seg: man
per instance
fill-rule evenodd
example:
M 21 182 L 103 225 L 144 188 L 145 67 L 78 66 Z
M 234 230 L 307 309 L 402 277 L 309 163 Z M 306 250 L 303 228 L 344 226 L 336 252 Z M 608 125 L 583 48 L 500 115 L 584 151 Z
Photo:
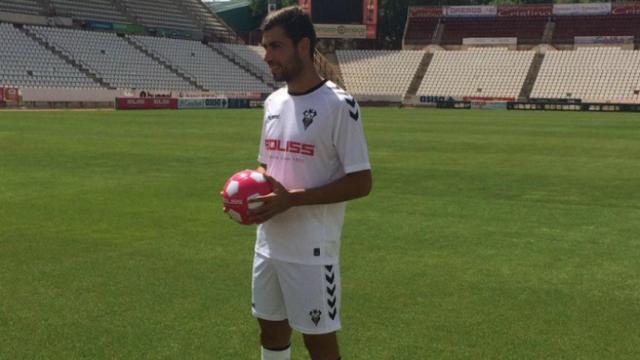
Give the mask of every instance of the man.
M 253 314 L 257 317 L 261 331 L 262 360 L 290 360 L 290 342 L 293 328 L 303 333 L 304 342 L 313 360 L 338 360 L 340 356 L 336 333 L 341 327 L 339 314 L 341 297 L 339 258 L 339 248 L 346 201 L 369 195 L 372 182 L 369 159 L 358 106 L 355 100 L 333 83 L 322 79 L 315 70 L 313 58 L 316 40 L 315 32 L 309 16 L 297 7 L 288 7 L 272 13 L 264 20 L 262 44 L 266 51 L 264 59 L 268 64 L 276 81 L 284 81 L 288 85 L 270 95 L 266 101 L 260 148 L 258 170 L 267 176 L 274 189 L 271 194 L 252 200 L 254 208 L 250 213 L 252 220 L 258 224 L 252 283 Z

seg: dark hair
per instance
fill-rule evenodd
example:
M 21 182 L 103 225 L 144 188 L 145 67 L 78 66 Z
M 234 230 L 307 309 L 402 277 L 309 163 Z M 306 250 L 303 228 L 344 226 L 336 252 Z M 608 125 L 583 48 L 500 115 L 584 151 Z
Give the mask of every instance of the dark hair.
M 290 6 L 270 13 L 264 20 L 261 27 L 261 31 L 268 31 L 278 26 L 282 27 L 286 34 L 292 41 L 295 46 L 305 37 L 309 39 L 310 43 L 310 56 L 313 60 L 317 39 L 315 30 L 311 20 L 310 16 L 297 6 Z

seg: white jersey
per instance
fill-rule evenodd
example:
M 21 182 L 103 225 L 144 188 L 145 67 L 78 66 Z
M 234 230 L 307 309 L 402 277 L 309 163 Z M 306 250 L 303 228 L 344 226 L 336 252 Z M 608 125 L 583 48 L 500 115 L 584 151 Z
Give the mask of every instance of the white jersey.
M 278 90 L 269 96 L 265 102 L 265 112 L 258 161 L 267 165 L 267 173 L 288 189 L 306 189 L 320 187 L 343 177 L 349 173 L 370 169 L 370 165 L 359 107 L 354 98 L 329 80 L 304 94 L 294 95 L 289 93 L 286 87 Z M 315 265 L 337 263 L 339 258 L 340 241 L 346 202 L 330 204 L 293 207 L 257 227 L 256 252 L 266 257 L 289 262 Z

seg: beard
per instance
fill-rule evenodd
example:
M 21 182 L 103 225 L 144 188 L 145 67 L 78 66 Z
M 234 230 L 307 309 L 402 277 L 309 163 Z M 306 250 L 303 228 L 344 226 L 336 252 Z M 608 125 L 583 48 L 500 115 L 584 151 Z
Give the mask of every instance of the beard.
M 303 67 L 303 63 L 301 58 L 295 53 L 287 64 L 278 63 L 273 61 L 268 63 L 269 67 L 274 65 L 280 68 L 280 72 L 278 74 L 272 70 L 272 74 L 275 81 L 282 82 L 288 82 L 293 80 L 299 76 L 302 71 Z

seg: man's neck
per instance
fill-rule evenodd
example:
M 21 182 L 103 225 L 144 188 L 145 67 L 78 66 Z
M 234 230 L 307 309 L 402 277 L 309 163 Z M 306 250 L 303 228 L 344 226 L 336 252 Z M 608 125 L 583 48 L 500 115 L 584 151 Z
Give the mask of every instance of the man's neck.
M 303 94 L 315 87 L 319 85 L 323 80 L 318 74 L 312 64 L 307 71 L 303 71 L 297 78 L 287 82 L 288 92 L 295 94 Z

